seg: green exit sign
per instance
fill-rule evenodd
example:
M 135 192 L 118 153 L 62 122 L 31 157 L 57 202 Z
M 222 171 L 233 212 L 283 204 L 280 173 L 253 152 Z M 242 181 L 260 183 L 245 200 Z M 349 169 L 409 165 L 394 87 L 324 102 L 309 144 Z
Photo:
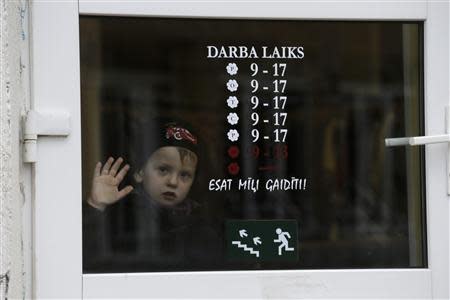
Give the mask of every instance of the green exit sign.
M 298 227 L 296 220 L 226 220 L 226 231 L 227 255 L 230 260 L 251 261 L 290 261 L 294 262 L 298 260 Z

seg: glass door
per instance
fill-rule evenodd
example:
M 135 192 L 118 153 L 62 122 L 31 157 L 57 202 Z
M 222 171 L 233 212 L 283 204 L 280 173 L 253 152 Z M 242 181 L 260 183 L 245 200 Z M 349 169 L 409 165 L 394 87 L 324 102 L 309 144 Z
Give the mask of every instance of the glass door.
M 292 11 L 304 7 L 300 2 L 281 7 L 273 3 L 258 10 L 243 3 L 235 3 L 240 12 L 215 13 L 214 7 L 149 3 L 123 6 L 116 3 L 80 2 L 80 16 L 70 24 L 78 25 L 80 94 L 75 113 L 80 115 L 79 141 L 81 174 L 77 180 L 78 209 L 76 257 L 81 258 L 82 297 L 276 297 L 429 297 L 448 294 L 448 253 L 439 252 L 448 248 L 448 204 L 444 165 L 446 145 L 389 148 L 385 146 L 385 138 L 439 133 L 444 124 L 444 109 L 448 102 L 448 91 L 434 85 L 432 69 L 448 80 L 448 66 L 437 63 L 434 53 L 441 51 L 439 40 L 448 30 L 441 4 L 417 3 L 401 9 L 388 3 L 375 13 L 369 11 L 371 6 L 357 5 L 350 11 L 336 4 L 336 12 L 309 9 L 293 16 Z M 442 52 L 439 61 L 446 61 L 448 53 Z

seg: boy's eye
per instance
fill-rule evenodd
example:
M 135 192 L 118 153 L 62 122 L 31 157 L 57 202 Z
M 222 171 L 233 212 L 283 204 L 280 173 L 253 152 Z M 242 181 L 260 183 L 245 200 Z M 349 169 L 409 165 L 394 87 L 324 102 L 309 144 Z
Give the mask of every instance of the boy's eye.
M 188 172 L 183 172 L 180 174 L 183 179 L 188 179 L 192 178 L 192 174 Z
M 159 168 L 158 166 L 158 171 L 163 174 L 166 174 L 169 170 L 170 169 L 165 166 L 160 166 Z

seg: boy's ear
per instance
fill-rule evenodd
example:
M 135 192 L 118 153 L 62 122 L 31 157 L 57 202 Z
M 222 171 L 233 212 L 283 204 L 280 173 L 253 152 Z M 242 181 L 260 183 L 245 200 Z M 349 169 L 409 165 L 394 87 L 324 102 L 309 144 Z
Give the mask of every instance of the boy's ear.
M 139 171 L 134 173 L 134 176 L 133 174 L 134 179 L 137 183 L 141 183 L 143 180 L 143 171 L 141 170 Z

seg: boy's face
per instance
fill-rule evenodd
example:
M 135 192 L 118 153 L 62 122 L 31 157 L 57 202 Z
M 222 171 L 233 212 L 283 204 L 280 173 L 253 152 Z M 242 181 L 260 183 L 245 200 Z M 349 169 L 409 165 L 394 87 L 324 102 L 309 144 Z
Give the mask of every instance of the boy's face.
M 161 205 L 168 206 L 173 206 L 182 202 L 186 197 L 191 187 L 194 180 L 197 164 L 197 157 L 192 151 L 189 155 L 185 155 L 182 159 L 176 146 L 167 146 L 160 148 L 153 153 L 147 161 L 144 167 L 139 172 L 134 175 L 137 182 L 142 184 L 147 194 Z

